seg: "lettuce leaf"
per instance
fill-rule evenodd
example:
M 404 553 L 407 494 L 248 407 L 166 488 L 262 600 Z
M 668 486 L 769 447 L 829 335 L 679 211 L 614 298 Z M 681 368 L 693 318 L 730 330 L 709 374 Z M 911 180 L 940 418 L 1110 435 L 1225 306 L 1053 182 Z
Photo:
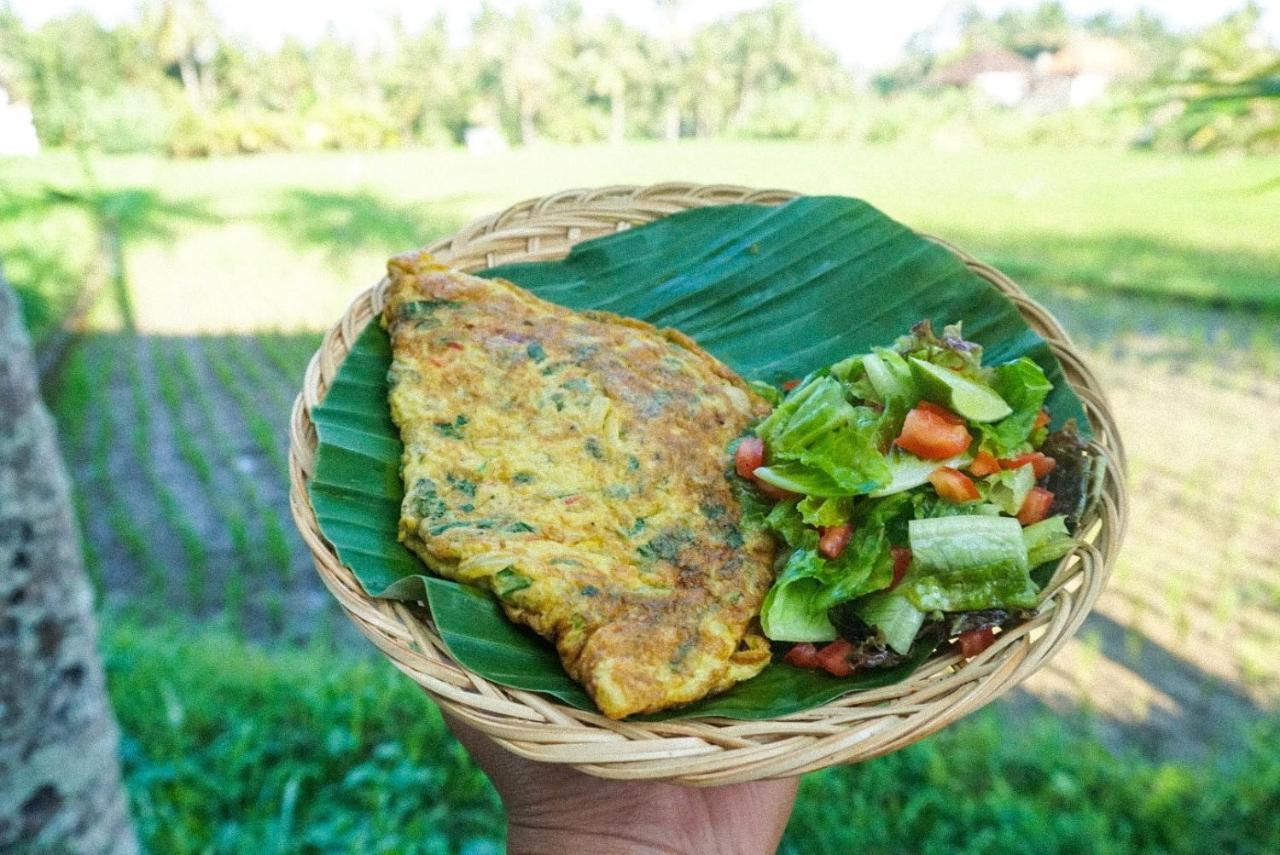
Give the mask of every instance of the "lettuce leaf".
M 769 516 L 787 542 L 799 546 L 792 552 L 762 606 L 761 619 L 766 636 L 776 641 L 804 641 L 827 640 L 835 637 L 825 635 L 831 625 L 825 613 L 833 606 L 885 588 L 892 582 L 892 555 L 890 547 L 896 519 L 911 512 L 911 499 L 904 494 L 881 502 L 866 503 L 854 520 L 855 530 L 850 542 L 835 560 L 827 560 L 816 551 L 816 532 L 803 526 L 797 501 L 781 502 Z
M 771 465 L 757 470 L 756 477 L 780 488 L 808 495 L 827 497 L 866 494 L 889 480 L 888 469 L 876 443 L 876 423 L 848 402 L 840 382 L 829 376 L 815 376 L 793 391 L 756 430 L 770 452 Z
M 793 451 L 803 448 L 824 434 L 851 422 L 854 417 L 853 407 L 845 399 L 839 381 L 826 376 L 812 378 L 791 391 L 766 419 L 758 425 L 756 432 L 772 452 Z
M 824 498 L 813 496 L 807 496 L 798 502 L 797 508 L 804 522 L 809 525 L 818 527 L 839 525 L 850 521 L 853 508 L 853 502 L 851 497 L 840 497 Z
M 913 489 L 927 483 L 930 474 L 940 467 L 945 466 L 961 469 L 968 465 L 974 457 L 967 452 L 944 460 L 926 460 L 894 447 L 886 457 L 886 463 L 890 473 L 890 479 L 886 484 L 871 493 L 871 497 L 884 497 Z
M 783 396 L 780 390 L 771 384 L 760 380 L 750 380 L 747 385 L 755 392 L 763 398 L 772 406 L 776 407 L 781 403 Z
M 918 400 L 920 396 L 908 362 L 899 354 L 886 348 L 873 348 L 872 352 L 864 357 L 862 362 L 868 381 L 879 397 L 879 401 L 884 402 L 895 399 L 907 402 L 908 406 Z
M 827 584 L 817 595 L 817 602 L 829 608 L 868 593 L 888 587 L 891 583 L 893 562 L 891 548 L 895 535 L 900 536 L 902 529 L 899 519 L 905 519 L 911 512 L 910 498 L 904 494 L 880 501 L 864 503 L 854 519 L 854 533 L 846 547 L 836 559 L 829 561 L 817 556 L 817 571 Z
M 1000 516 L 1002 510 L 989 502 L 972 502 L 957 504 L 946 501 L 933 494 L 922 492 L 913 494 L 911 498 L 914 508 L 914 519 L 923 519 L 958 516 Z
M 879 631 L 886 644 L 895 651 L 904 655 L 908 652 L 925 619 L 925 613 L 916 608 L 906 597 L 897 592 L 882 591 L 865 596 L 852 604 L 856 614 L 868 625 Z
M 885 450 L 884 457 L 894 449 L 893 442 L 901 433 L 906 416 L 914 402 L 907 399 L 895 397 L 889 399 L 883 405 L 883 410 L 879 412 L 868 407 L 855 407 L 857 415 L 856 424 L 868 434 L 874 446 L 879 450 Z
M 756 469 L 754 474 L 757 479 L 793 493 L 823 497 L 836 497 L 851 494 L 851 491 L 839 485 L 825 472 L 801 463 L 793 462 L 784 462 Z
M 1076 540 L 1067 532 L 1065 515 L 1056 515 L 1024 528 L 1021 533 L 1028 556 L 1028 565 L 1033 568 L 1051 561 L 1056 561 L 1068 553 L 1076 544 Z
M 764 525 L 778 536 L 791 548 L 816 548 L 819 534 L 813 529 L 805 525 L 800 513 L 797 509 L 797 499 L 777 501 L 764 519 Z
M 863 364 L 864 357 L 860 355 L 854 355 L 831 365 L 828 370 L 829 375 L 844 383 L 854 383 L 865 375 L 865 368 Z
M 763 603 L 761 613 L 761 626 L 767 638 L 777 641 L 806 642 L 822 642 L 834 640 L 837 634 L 827 615 L 827 609 L 816 605 L 814 595 L 823 587 L 819 579 L 802 577 L 785 582 L 780 579 L 770 590 Z
M 1014 469 L 1004 469 L 983 479 L 979 483 L 980 488 L 985 488 L 986 499 L 1010 516 L 1016 516 L 1036 482 L 1033 467 L 1028 464 Z
M 828 433 L 807 447 L 794 451 L 770 449 L 775 456 L 796 461 L 826 474 L 841 492 L 836 495 L 859 495 L 869 493 L 888 482 L 890 477 L 888 466 L 874 441 L 873 433 L 856 425 L 849 425 Z
M 776 641 L 825 641 L 836 638 L 836 631 L 827 616 L 828 607 L 820 603 L 820 596 L 827 584 L 828 563 L 811 546 L 794 549 L 763 602 L 761 610 L 761 625 L 767 637 Z
M 978 424 L 984 444 L 996 457 L 1006 457 L 1021 449 L 1030 439 L 1036 418 L 1052 387 L 1040 366 L 1028 357 L 998 366 L 993 370 L 991 386 L 1014 411 L 1008 416 L 993 424 Z
M 994 608 L 1030 608 L 1036 604 L 1037 587 L 1029 576 L 1028 552 L 1017 520 L 1009 517 L 973 516 L 955 516 L 913 520 L 907 525 L 913 558 L 912 566 L 898 588 L 917 608 L 926 611 L 966 611 Z
M 882 526 L 869 526 L 858 529 L 848 545 L 834 561 L 826 561 L 825 574 L 828 582 L 816 596 L 816 604 L 828 609 L 840 603 L 887 586 L 892 580 L 892 558 L 887 534 Z

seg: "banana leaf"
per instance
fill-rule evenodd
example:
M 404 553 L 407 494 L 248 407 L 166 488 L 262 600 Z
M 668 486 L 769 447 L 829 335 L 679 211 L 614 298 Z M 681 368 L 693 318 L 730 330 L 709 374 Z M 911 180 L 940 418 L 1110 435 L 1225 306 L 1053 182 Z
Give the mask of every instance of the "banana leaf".
M 891 341 L 914 323 L 928 317 L 938 326 L 962 319 L 966 337 L 984 345 L 987 365 L 1027 356 L 1039 363 L 1055 386 L 1047 403 L 1055 425 L 1073 417 L 1087 436 L 1088 420 L 1046 344 L 1025 324 L 1013 304 L 949 253 L 862 201 L 840 197 L 803 197 L 777 207 L 750 205 L 715 206 L 683 212 L 625 232 L 581 243 L 561 261 L 510 265 L 482 272 L 481 276 L 506 278 L 548 300 L 576 309 L 601 309 L 680 329 L 743 376 L 777 382 Z M 509 621 L 488 593 L 429 575 L 419 559 L 398 543 L 401 442 L 388 413 L 386 374 L 391 355 L 387 336 L 375 320 L 359 336 L 324 400 L 312 413 L 319 434 L 318 457 L 310 494 L 321 529 L 370 596 L 427 601 L 447 648 L 466 668 L 501 685 L 546 693 L 580 709 L 593 709 L 588 696 L 563 670 L 552 646 Z M 760 675 L 720 695 L 652 718 L 669 719 L 701 715 L 760 720 L 812 708 L 854 690 L 882 686 L 905 678 L 934 651 L 924 643 L 899 667 L 838 678 L 773 662 Z

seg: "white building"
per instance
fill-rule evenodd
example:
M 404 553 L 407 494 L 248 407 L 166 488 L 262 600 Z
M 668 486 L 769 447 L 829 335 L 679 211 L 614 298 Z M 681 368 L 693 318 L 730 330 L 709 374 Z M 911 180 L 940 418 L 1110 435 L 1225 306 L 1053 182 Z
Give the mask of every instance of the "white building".
M 7 90 L 0 86 L 0 156 L 33 156 L 39 153 L 39 143 L 30 107 L 25 104 L 11 103 Z
M 1066 81 L 1065 94 L 1066 106 L 1081 107 L 1097 102 L 1106 94 L 1116 80 L 1134 72 L 1137 65 L 1134 55 L 1123 45 L 1113 39 L 1088 35 L 1078 35 L 1071 38 L 1063 48 L 1053 54 L 1043 53 L 1037 57 L 1035 65 L 1037 76 L 1046 79 L 1056 78 Z
M 931 86 L 948 87 L 969 87 L 981 93 L 988 101 L 1003 106 L 1014 106 L 1022 102 L 1030 91 L 1035 66 L 1030 60 L 1014 52 L 1001 47 L 990 47 L 970 54 L 935 71 L 927 81 Z
M 1138 63 L 1130 50 L 1114 39 L 1076 33 L 1059 51 L 1041 53 L 1034 62 L 1010 50 L 997 46 L 975 51 L 934 71 L 926 81 L 929 86 L 967 88 L 979 93 L 992 103 L 1008 107 L 1019 106 L 1030 111 L 1044 113 L 1090 105 L 1102 99 L 1117 81 L 1135 72 Z

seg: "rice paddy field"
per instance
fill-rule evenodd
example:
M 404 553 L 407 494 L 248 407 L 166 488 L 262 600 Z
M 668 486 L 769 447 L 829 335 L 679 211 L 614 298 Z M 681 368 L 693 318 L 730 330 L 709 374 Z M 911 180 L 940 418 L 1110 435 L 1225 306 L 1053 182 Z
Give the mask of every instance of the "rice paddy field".
M 518 200 L 568 187 L 673 180 L 740 183 L 862 196 L 915 228 L 945 237 L 1009 273 L 1057 314 L 1108 387 L 1129 452 L 1134 515 L 1124 552 L 1095 613 L 1063 654 L 995 709 L 895 758 L 811 777 L 784 847 L 811 852 L 870 839 L 827 826 L 821 800 L 847 799 L 894 769 L 942 799 L 937 769 L 984 751 L 1001 758 L 1018 746 L 1041 754 L 1045 792 L 1012 778 L 965 822 L 1006 830 L 1036 819 L 1015 816 L 1018 793 L 1080 825 L 1045 832 L 1049 852 L 1127 827 L 1137 848 L 1198 851 L 1197 841 L 1167 823 L 1198 821 L 1175 797 L 1157 807 L 1134 805 L 1165 787 L 1194 800 L 1212 781 L 1249 780 L 1261 814 L 1280 806 L 1279 752 L 1257 730 L 1275 726 L 1280 698 L 1280 297 L 1280 164 L 1273 160 L 1079 150 L 943 151 L 710 141 L 691 145 L 523 149 L 482 158 L 455 151 L 314 154 L 187 162 L 140 158 L 0 160 L 0 261 L 21 294 L 37 344 L 50 343 L 67 311 L 84 307 L 77 336 L 45 383 L 75 486 L 85 556 L 101 600 L 108 665 L 125 734 L 126 766 L 143 836 L 156 851 L 363 851 L 484 851 L 496 848 L 493 796 L 428 708 L 354 633 L 317 580 L 288 513 L 286 463 L 288 410 L 319 337 L 356 293 L 378 278 L 385 258 Z M 219 665 L 234 715 L 204 724 L 209 740 L 276 739 L 252 713 L 302 675 L 316 673 L 317 711 L 296 728 L 324 730 L 330 765 L 279 779 L 272 764 L 218 771 L 242 781 L 241 809 L 203 814 L 191 769 L 183 771 L 202 690 L 189 669 Z M 359 768 L 388 791 L 409 786 L 449 814 L 409 843 L 404 828 L 382 829 L 373 816 L 408 807 L 375 805 L 331 828 L 303 803 Z M 1151 784 L 1097 815 L 1071 812 L 1100 797 L 1089 753 L 1118 776 Z M 884 823 L 885 842 L 916 827 L 925 808 L 908 799 Z M 1275 825 L 1249 830 L 1239 846 L 1277 842 Z M 1163 818 L 1171 837 L 1143 837 L 1143 817 Z M 423 722 L 382 734 L 376 716 Z M 86 285 L 97 296 L 88 307 L 76 303 Z M 974 850 L 999 848 L 999 835 Z

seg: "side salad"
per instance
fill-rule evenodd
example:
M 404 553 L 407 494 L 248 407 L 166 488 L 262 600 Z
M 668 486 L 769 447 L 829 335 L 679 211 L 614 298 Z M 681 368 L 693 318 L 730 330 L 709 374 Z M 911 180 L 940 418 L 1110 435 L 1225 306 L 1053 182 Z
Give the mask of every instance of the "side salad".
M 1075 544 L 1073 533 L 1102 470 L 1070 422 L 1051 434 L 1049 413 L 1042 407 L 1052 387 L 1041 368 L 1029 358 L 983 367 L 981 346 L 963 339 L 959 323 L 936 335 L 929 321 L 920 322 L 890 348 L 877 347 L 783 384 L 782 391 L 762 382 L 754 385 L 776 408 L 732 447 L 736 481 L 747 517 L 771 531 L 785 547 L 779 557 L 776 581 L 762 605 L 761 626 L 771 641 L 792 643 L 783 660 L 800 668 L 820 668 L 836 676 L 902 662 L 917 644 L 937 645 L 954 638 L 965 657 L 978 654 L 993 642 L 999 628 L 1037 606 L 1039 590 L 1031 571 L 1068 553 Z

